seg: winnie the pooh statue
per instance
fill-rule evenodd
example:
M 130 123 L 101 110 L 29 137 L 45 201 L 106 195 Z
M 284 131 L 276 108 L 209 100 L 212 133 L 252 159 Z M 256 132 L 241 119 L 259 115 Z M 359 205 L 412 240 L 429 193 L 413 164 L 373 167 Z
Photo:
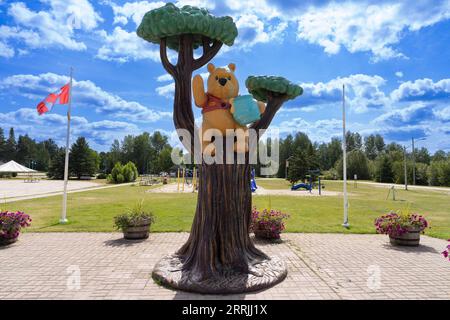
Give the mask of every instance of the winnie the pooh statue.
M 235 151 L 240 152 L 248 151 L 248 140 L 247 125 L 240 123 L 232 116 L 236 109 L 233 102 L 239 95 L 239 84 L 234 72 L 236 68 L 235 64 L 230 63 L 227 68 L 216 68 L 211 62 L 207 67 L 209 74 L 207 82 L 207 91 L 205 91 L 203 79 L 200 75 L 196 75 L 193 79 L 193 95 L 196 106 L 202 108 L 203 121 L 201 130 L 202 148 L 203 152 L 211 142 L 211 139 L 204 138 L 204 134 L 210 129 L 215 129 L 220 131 L 223 137 L 227 134 L 227 130 L 232 130 L 241 129 L 246 137 L 245 145 L 235 144 Z M 263 113 L 265 109 L 265 104 L 259 101 L 255 104 L 259 111 L 259 115 Z M 214 150 L 210 153 L 214 155 Z

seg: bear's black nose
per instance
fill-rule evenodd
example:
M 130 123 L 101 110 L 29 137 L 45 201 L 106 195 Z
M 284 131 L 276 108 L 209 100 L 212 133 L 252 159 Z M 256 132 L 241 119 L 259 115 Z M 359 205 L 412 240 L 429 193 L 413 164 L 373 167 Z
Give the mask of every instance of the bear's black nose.
M 220 85 L 225 86 L 226 82 L 227 84 L 227 79 L 225 78 L 220 78 L 218 81 Z

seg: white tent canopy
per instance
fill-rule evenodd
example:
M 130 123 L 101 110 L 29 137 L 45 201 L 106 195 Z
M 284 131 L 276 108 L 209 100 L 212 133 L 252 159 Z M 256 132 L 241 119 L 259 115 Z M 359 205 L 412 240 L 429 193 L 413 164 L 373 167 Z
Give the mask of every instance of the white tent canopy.
M 27 173 L 38 172 L 35 170 L 31 169 L 19 164 L 16 162 L 12 160 L 2 165 L 0 165 L 0 173 Z

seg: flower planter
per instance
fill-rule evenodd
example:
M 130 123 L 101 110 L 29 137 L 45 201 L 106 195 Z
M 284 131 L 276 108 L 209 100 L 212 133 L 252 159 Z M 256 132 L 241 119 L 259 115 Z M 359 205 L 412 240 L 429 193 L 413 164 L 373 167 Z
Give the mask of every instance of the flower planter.
M 147 239 L 149 236 L 151 221 L 149 220 L 142 220 L 142 221 L 133 225 L 123 229 L 124 238 L 130 240 Z
M 420 242 L 420 228 L 415 227 L 417 228 L 409 228 L 407 232 L 400 235 L 392 236 L 394 235 L 389 235 L 390 241 L 390 243 L 394 245 L 405 246 L 418 246 Z
M 255 237 L 260 239 L 271 240 L 276 240 L 280 238 L 280 236 L 275 236 L 273 232 L 269 230 L 260 229 L 258 230 L 254 230 Z
M 13 237 L 15 238 L 0 238 L 0 247 L 2 246 L 6 246 L 16 242 L 18 239 L 18 237 Z

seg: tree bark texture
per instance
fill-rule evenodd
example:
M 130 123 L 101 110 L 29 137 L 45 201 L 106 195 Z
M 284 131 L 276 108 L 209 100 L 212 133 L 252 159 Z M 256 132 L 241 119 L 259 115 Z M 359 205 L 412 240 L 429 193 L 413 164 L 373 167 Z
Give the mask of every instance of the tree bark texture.
M 164 284 L 180 289 L 208 293 L 231 293 L 257 290 L 274 284 L 284 279 L 286 271 L 283 263 L 277 259 L 272 259 L 256 248 L 249 235 L 249 228 L 251 221 L 252 199 L 250 184 L 251 175 L 247 152 L 245 164 L 224 164 L 198 164 L 199 172 L 199 183 L 197 207 L 189 239 L 175 254 L 162 259 L 155 267 L 153 277 Z M 191 142 L 181 141 L 188 151 L 194 152 L 194 137 L 197 137 L 192 108 L 191 82 L 193 71 L 208 63 L 218 52 L 223 43 L 203 38 L 203 56 L 197 59 L 193 57 L 192 35 L 181 35 L 177 65 L 172 65 L 167 57 L 165 38 L 161 40 L 160 50 L 162 63 L 168 73 L 174 77 L 175 86 L 174 112 L 173 117 L 175 128 L 188 130 L 191 135 Z M 284 97 L 269 95 L 265 113 L 260 120 L 254 124 L 253 129 L 266 129 L 284 101 Z

